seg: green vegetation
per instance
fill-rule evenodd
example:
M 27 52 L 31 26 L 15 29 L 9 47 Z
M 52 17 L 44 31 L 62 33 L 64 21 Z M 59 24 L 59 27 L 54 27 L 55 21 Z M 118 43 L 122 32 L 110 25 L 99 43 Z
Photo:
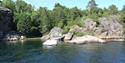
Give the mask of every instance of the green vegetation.
M 68 30 L 69 30 L 71 26 L 75 25 L 84 26 L 83 24 L 85 19 L 87 18 L 91 18 L 96 22 L 98 22 L 97 18 L 98 19 L 100 17 L 114 15 L 122 16 L 120 18 L 120 22 L 123 24 L 125 24 L 125 5 L 121 11 L 117 9 L 117 7 L 116 6 L 112 4 L 112 5 L 108 7 L 110 8 L 103 8 L 105 9 L 98 8 L 98 7 L 95 0 L 93 0 L 89 1 L 88 6 L 87 4 L 87 9 L 85 10 L 78 9 L 77 7 L 72 8 L 68 8 L 59 4 L 60 3 L 55 4 L 55 6 L 53 10 L 48 10 L 48 9 L 44 7 L 40 7 L 39 9 L 35 9 L 31 4 L 29 4 L 22 0 L 16 0 L 15 2 L 12 0 L 2 0 L 4 1 L 0 1 L 0 6 L 8 8 L 12 10 L 13 12 L 13 21 L 15 24 L 15 28 L 14 28 L 15 30 L 24 34 L 28 36 L 41 36 L 41 35 L 46 33 L 50 31 L 54 26 L 57 26 L 63 29 L 64 29 L 64 33 L 68 32 Z M 76 35 L 80 35 L 82 34 L 78 34 Z

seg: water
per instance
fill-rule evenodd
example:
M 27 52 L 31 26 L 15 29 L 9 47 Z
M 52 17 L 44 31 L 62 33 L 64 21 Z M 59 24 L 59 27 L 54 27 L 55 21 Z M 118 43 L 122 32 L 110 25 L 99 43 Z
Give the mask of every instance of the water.
M 14 43 L 6 42 L 0 42 L 0 63 L 125 63 L 125 43 L 123 42 L 114 42 L 103 44 L 99 44 L 95 43 L 91 44 L 79 45 L 64 44 L 53 47 L 46 47 L 42 46 L 42 41 L 40 40 L 27 40 L 29 41 L 21 42 Z

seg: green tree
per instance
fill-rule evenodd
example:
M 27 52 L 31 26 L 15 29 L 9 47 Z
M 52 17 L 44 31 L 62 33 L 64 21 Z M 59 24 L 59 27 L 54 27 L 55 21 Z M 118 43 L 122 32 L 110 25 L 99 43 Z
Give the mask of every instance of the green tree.
M 124 29 L 124 34 L 125 32 L 125 4 L 120 12 L 120 23 L 123 25 Z
M 31 29 L 30 33 L 31 31 L 30 36 L 37 36 L 38 37 L 39 36 L 40 38 L 41 34 L 40 29 L 39 25 L 40 27 L 40 22 L 39 18 L 40 18 L 37 11 L 33 11 L 30 16 L 31 19 L 30 23 L 31 21 Z
M 96 11 L 97 9 L 97 5 L 95 1 L 96 0 L 90 0 L 88 3 L 87 8 L 90 13 L 92 13 Z
M 87 7 L 88 13 L 88 17 L 94 19 L 92 20 L 97 21 L 98 17 L 100 12 L 99 13 L 99 8 L 98 8 L 96 3 L 95 0 L 90 0 L 88 3 Z
M 0 0 L 0 6 L 2 6 L 2 1 Z
M 106 8 L 104 8 L 103 11 L 103 15 L 101 16 L 109 16 L 109 10 Z
M 65 11 L 65 7 L 60 5 L 58 2 L 56 5 L 55 3 L 55 8 L 53 9 L 53 13 L 55 26 L 63 27 L 65 24 L 66 26 L 66 21 L 65 17 L 66 19 Z M 58 25 L 62 24 L 62 26 L 60 26 Z
M 16 8 L 16 12 L 20 13 L 25 12 L 32 12 L 33 8 L 31 4 L 27 4 L 25 1 L 21 0 L 16 0 L 16 6 L 15 6 Z
M 118 7 L 117 9 L 116 5 L 112 5 L 110 6 L 109 7 L 109 14 L 114 15 L 116 15 L 118 12 Z
M 3 7 L 9 8 L 10 10 L 14 11 L 15 9 L 15 3 L 11 0 L 4 0 L 2 1 L 1 2 Z
M 124 23 L 125 23 L 125 4 L 122 9 L 120 14 L 121 16 L 121 22 Z
M 75 7 L 71 9 L 71 19 L 74 20 L 78 18 L 76 17 L 82 17 L 82 11 L 81 11 L 76 7 Z
M 41 33 L 45 33 L 49 31 L 51 27 L 51 23 L 52 24 L 50 20 L 52 19 L 49 18 L 49 14 L 47 9 L 45 8 L 40 7 L 39 11 L 38 9 L 40 16 L 39 14 L 40 18 L 40 27 Z
M 30 34 L 31 30 L 31 24 L 30 19 L 31 21 L 30 14 L 28 13 L 20 13 L 22 14 L 18 15 L 18 19 L 19 17 L 17 25 L 17 30 L 22 33 L 27 35 L 28 36 Z
M 104 12 L 103 9 L 100 8 L 99 7 L 97 13 L 98 11 L 97 15 L 98 13 L 98 17 L 102 17 Z

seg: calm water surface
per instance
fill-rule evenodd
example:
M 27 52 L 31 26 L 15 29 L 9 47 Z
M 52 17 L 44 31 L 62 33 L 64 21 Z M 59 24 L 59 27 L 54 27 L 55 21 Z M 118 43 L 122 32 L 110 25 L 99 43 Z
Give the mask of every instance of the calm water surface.
M 13 43 L 7 42 L 0 42 L 0 63 L 125 63 L 125 43 L 123 42 L 114 42 L 103 44 L 99 44 L 95 43 L 93 44 L 77 45 L 65 44 L 59 45 L 55 47 L 46 47 L 42 46 L 42 41 L 40 40 L 29 40 L 22 43 L 22 42 Z

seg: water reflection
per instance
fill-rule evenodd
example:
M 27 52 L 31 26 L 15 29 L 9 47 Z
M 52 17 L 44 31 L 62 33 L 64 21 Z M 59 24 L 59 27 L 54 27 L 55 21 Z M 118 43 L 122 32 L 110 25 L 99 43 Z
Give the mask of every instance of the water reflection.
M 9 43 L 11 42 L 1 42 L 0 45 L 0 63 L 125 63 L 125 43 L 123 42 L 115 42 L 103 44 L 98 44 L 96 43 L 92 44 L 78 45 L 68 44 L 64 44 L 52 47 L 46 47 L 42 46 L 42 41 L 40 40 L 29 40 L 22 43 L 22 42 Z

